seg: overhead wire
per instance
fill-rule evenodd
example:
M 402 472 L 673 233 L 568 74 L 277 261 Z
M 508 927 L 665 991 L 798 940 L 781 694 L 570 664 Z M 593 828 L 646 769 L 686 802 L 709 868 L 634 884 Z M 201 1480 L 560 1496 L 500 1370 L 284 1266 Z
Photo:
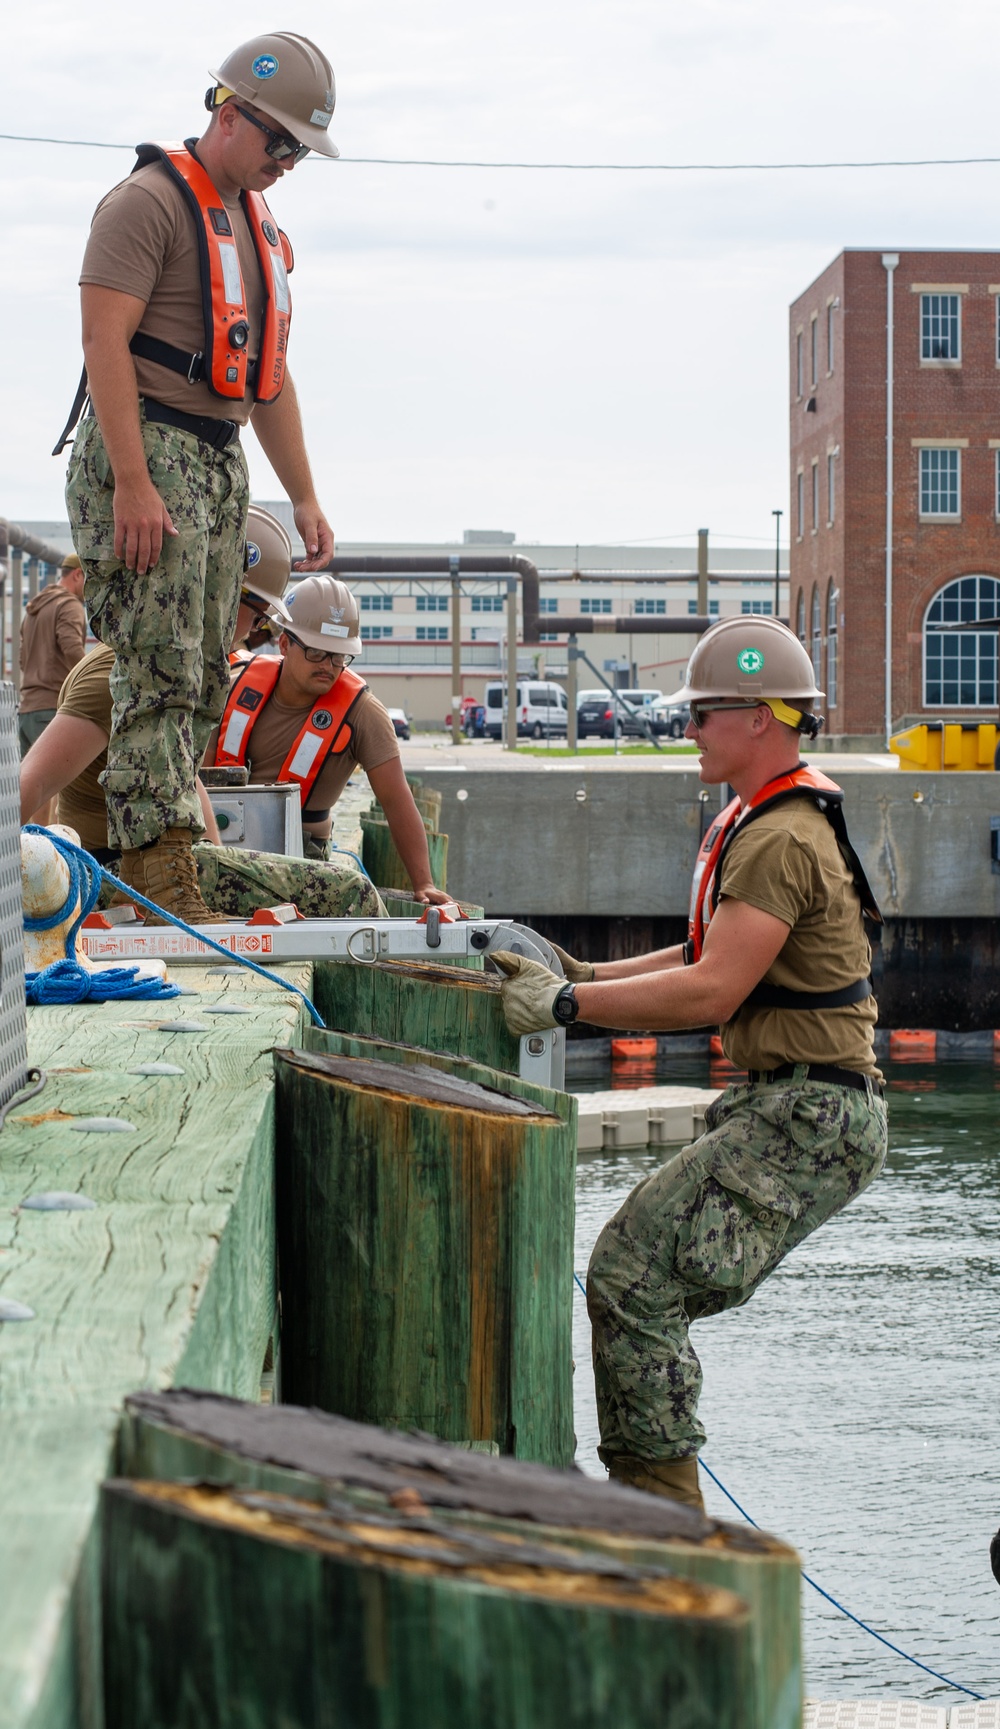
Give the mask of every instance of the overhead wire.
M 704 173 L 867 170 L 994 165 L 1000 163 L 999 156 L 973 156 L 949 158 L 880 159 L 819 161 L 673 162 L 584 162 L 372 157 L 356 157 L 341 155 L 338 161 L 344 165 L 357 165 L 554 172 L 671 173 Z M 25 135 L 0 132 L 0 140 L 67 147 L 133 151 L 134 144 L 39 135 Z M 306 160 L 327 162 L 328 158 L 313 156 Z

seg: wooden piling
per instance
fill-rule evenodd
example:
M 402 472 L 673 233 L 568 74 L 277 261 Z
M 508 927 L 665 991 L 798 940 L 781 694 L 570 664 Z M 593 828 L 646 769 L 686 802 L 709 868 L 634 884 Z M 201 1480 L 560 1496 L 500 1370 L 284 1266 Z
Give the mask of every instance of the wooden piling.
M 430 1522 L 418 1494 L 408 1508 L 386 1509 L 378 1520 L 349 1506 L 313 1506 L 268 1492 L 118 1480 L 103 1488 L 106 1729 L 273 1729 L 308 1729 L 347 1723 L 359 1729 L 432 1729 L 465 1724 L 484 1729 L 548 1729 L 556 1721 L 583 1729 L 604 1729 L 612 1713 L 617 1729 L 740 1729 L 750 1724 L 751 1668 L 748 1611 L 735 1594 L 656 1572 L 605 1564 L 539 1543 L 532 1535 L 513 1540 Z
M 572 1124 L 541 1106 L 434 1070 L 348 1057 L 276 1051 L 276 1118 L 286 1126 L 276 1149 L 279 1264 L 282 1270 L 282 1383 L 285 1398 L 369 1422 L 431 1433 L 453 1441 L 493 1444 L 503 1453 L 569 1466 L 573 1456 L 571 1337 L 573 1210 L 568 1188 L 575 1159 Z
M 368 874 L 379 888 L 385 887 L 405 890 L 410 888 L 410 877 L 396 848 L 387 821 L 381 816 L 375 816 L 369 812 L 361 814 L 362 844 L 362 862 Z M 432 881 L 437 888 L 446 890 L 448 835 L 428 831 L 426 835 Z
M 303 1029 L 300 1048 L 313 1053 L 365 1058 L 411 1066 L 424 1065 L 440 1069 L 481 1086 L 505 1091 L 519 1098 L 532 1101 L 563 1119 L 572 1129 L 575 1146 L 579 1104 L 573 1094 L 542 1086 L 484 1064 L 415 1046 L 332 1031 L 310 1026 Z M 575 1157 L 572 1170 L 566 1165 L 564 1171 L 566 1207 L 574 1207 Z
M 267 1410 L 203 1393 L 141 1393 L 128 1401 L 121 1436 L 121 1470 L 127 1475 L 173 1482 L 185 1479 L 296 1498 L 316 1506 L 333 1503 L 379 1523 L 408 1508 L 427 1538 L 432 1525 L 450 1534 L 471 1531 L 517 1545 L 528 1543 L 566 1551 L 626 1570 L 667 1572 L 735 1592 L 750 1608 L 750 1670 L 741 1697 L 727 1700 L 717 1721 L 760 1729 L 799 1729 L 801 1714 L 801 1658 L 799 1616 L 799 1561 L 793 1550 L 762 1532 L 712 1519 L 674 1503 L 571 1473 L 463 1452 L 423 1437 L 405 1437 L 285 1406 Z M 545 1697 L 550 1721 L 582 1721 Z M 701 1724 L 697 1686 L 687 1701 L 691 1716 L 680 1721 Z M 141 1622 L 138 1636 L 126 1609 L 122 1617 L 126 1641 L 146 1636 Z M 616 1692 L 605 1706 L 608 1721 L 633 1721 L 618 1716 Z M 662 1699 L 648 1722 L 671 1723 Z M 480 1721 L 474 1714 L 445 1721 Z M 536 1630 L 529 1626 L 524 1637 L 529 1646 Z
M 319 961 L 314 970 L 314 1000 L 326 1024 L 333 1029 L 454 1054 L 511 1073 L 518 1073 L 520 1052 L 519 1040 L 506 1028 L 500 1000 L 500 978 L 496 975 L 420 962 L 377 962 L 373 964 Z

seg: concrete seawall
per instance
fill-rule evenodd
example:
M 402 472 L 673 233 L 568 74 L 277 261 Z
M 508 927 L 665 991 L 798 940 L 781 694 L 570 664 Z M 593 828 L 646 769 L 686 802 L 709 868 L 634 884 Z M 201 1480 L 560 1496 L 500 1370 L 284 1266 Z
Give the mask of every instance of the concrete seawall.
M 620 771 L 563 761 L 551 766 L 479 767 L 473 762 L 423 768 L 424 779 L 443 792 L 442 828 L 449 838 L 448 888 L 498 914 L 516 913 L 552 936 L 580 944 L 589 931 L 588 951 L 595 959 L 610 951 L 612 923 L 630 919 L 660 942 L 676 940 L 687 909 L 691 872 L 703 828 L 720 806 L 716 789 L 703 789 L 693 766 L 630 763 Z M 885 936 L 874 967 L 884 1025 L 921 1025 L 960 1029 L 1000 1025 L 1000 877 L 990 870 L 990 818 L 1000 815 L 1000 779 L 991 774 L 917 774 L 837 766 L 829 771 L 845 789 L 849 830 L 886 917 Z
M 442 827 L 449 835 L 449 888 L 497 913 L 512 908 L 539 914 L 657 917 L 686 914 L 691 873 L 706 813 L 718 810 L 719 794 L 711 788 L 706 803 L 696 772 L 607 771 L 560 765 L 551 769 L 520 765 L 515 775 L 505 770 L 452 768 L 427 770 L 426 779 L 443 792 Z M 990 817 L 1000 814 L 1000 779 L 992 774 L 904 774 L 889 771 L 837 769 L 834 776 L 844 788 L 850 833 L 887 918 L 1000 918 L 1000 877 L 990 869 Z

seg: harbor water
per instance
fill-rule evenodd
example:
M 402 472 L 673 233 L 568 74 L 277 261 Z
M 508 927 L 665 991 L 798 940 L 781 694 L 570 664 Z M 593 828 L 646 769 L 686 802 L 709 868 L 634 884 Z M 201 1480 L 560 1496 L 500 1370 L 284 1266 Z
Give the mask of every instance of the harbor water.
M 692 1336 L 706 1375 L 701 1412 L 709 1437 L 702 1457 L 755 1522 L 797 1546 L 806 1573 L 863 1621 L 926 1665 L 983 1697 L 1000 1698 L 1000 1590 L 991 1573 L 988 1549 L 1000 1521 L 1000 1399 L 995 1381 L 1000 1358 L 1000 1065 L 885 1063 L 891 1145 L 883 1174 L 863 1195 L 794 1252 L 743 1308 L 696 1323 Z M 958 1705 L 964 1696 L 889 1651 L 803 1584 L 806 1694 L 817 1699 L 903 1698 Z M 580 1154 L 577 1199 L 577 1272 L 582 1280 L 597 1232 L 633 1186 L 663 1158 L 661 1150 L 645 1149 Z M 576 1430 L 580 1468 L 601 1476 L 585 1300 L 575 1286 Z M 693 1058 L 655 1074 L 659 1083 L 710 1086 L 708 1062 Z M 707 1511 L 738 1521 L 739 1513 L 704 1476 Z M 579 1092 L 610 1085 L 605 1069 L 569 1083 Z

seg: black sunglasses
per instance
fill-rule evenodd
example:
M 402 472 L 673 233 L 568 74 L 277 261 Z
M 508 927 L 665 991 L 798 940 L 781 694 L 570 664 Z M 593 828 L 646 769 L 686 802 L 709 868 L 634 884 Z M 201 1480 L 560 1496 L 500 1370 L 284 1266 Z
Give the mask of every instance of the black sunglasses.
M 266 135 L 270 141 L 265 147 L 265 153 L 274 160 L 279 162 L 289 160 L 296 164 L 309 154 L 310 147 L 302 144 L 287 135 L 272 129 L 239 104 L 234 102 L 237 112 Z
M 285 634 L 290 642 L 300 649 L 309 664 L 321 664 L 326 661 L 330 661 L 333 666 L 349 666 L 355 657 L 352 655 L 320 650 L 316 648 L 307 646 L 291 633 L 286 630 Z

